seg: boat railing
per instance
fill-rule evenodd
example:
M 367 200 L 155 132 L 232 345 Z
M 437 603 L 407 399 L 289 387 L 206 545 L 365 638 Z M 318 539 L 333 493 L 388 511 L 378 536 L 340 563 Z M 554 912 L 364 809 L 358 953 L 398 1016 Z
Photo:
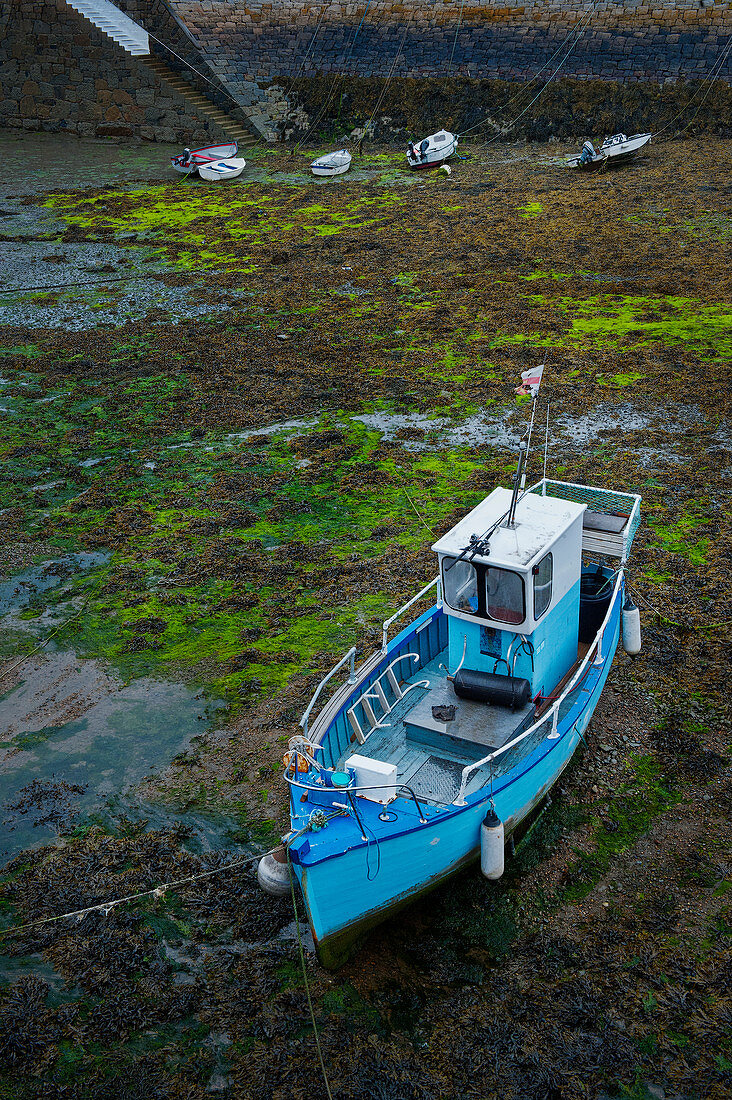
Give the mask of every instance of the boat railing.
M 357 680 L 355 672 L 355 664 L 356 648 L 354 645 L 333 667 L 327 675 L 321 680 L 314 693 L 299 723 L 305 738 L 308 736 L 308 724 L 311 713 L 324 687 L 339 670 L 347 663 L 349 663 L 349 675 L 348 684 L 356 685 Z
M 465 791 L 471 775 L 480 768 L 490 764 L 533 734 L 543 726 L 551 725 L 551 732 L 547 735 L 547 739 L 557 739 L 559 735 L 558 724 L 560 709 L 567 698 L 587 672 L 591 664 L 598 666 L 604 662 L 603 649 L 604 634 L 614 612 L 624 575 L 622 568 L 617 575 L 613 592 L 605 617 L 598 631 L 596 644 L 590 647 L 584 659 L 571 679 L 548 712 L 516 737 L 483 758 L 463 768 L 460 787 L 453 804 L 461 806 L 466 804 Z
M 382 628 L 382 652 L 386 651 L 388 643 L 388 631 L 390 626 L 403 614 L 411 607 L 428 593 L 433 587 L 437 587 L 437 606 L 442 607 L 441 581 L 439 573 L 413 597 L 393 614 L 390 618 L 384 621 Z
M 361 829 L 364 841 L 366 838 L 362 822 L 353 798 L 354 794 L 360 796 L 369 791 L 383 790 L 386 783 L 375 785 L 351 785 L 341 788 L 331 788 L 334 794 L 341 792 L 346 796 Z M 405 791 L 413 802 L 421 824 L 427 823 L 427 817 L 414 789 L 407 784 L 397 783 L 394 790 L 400 793 Z M 291 787 L 297 787 L 306 792 L 310 790 L 322 793 L 325 788 L 321 785 L 305 782 L 299 777 L 295 767 L 294 775 L 290 775 L 287 769 L 285 773 L 285 779 Z M 336 802 L 331 803 L 339 809 L 347 809 L 346 805 Z M 386 804 L 383 809 L 386 811 Z

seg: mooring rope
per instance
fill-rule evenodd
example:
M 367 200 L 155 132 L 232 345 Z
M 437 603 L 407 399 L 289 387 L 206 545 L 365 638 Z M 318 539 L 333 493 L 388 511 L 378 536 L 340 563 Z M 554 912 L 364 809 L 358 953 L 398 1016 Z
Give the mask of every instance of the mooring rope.
M 98 595 L 104 582 L 108 579 L 112 569 L 111 561 L 107 568 L 98 579 L 96 583 L 86 597 L 82 605 L 77 612 L 62 623 L 33 648 L 9 666 L 0 670 L 0 681 L 8 675 L 45 647 L 51 640 L 82 615 L 89 605 L 93 597 Z
M 562 51 L 573 36 L 577 35 L 577 41 L 581 36 L 599 0 L 593 0 L 590 6 L 569 31 L 560 45 L 526 85 L 521 89 L 498 110 L 503 113 L 515 102 L 526 94 L 531 87 L 539 78 L 544 70 L 548 68 Z M 458 136 L 462 137 L 485 124 L 487 115 L 483 119 L 462 131 Z M 551 82 L 552 76 L 542 90 Z M 571 48 L 575 47 L 576 41 Z
M 285 845 L 292 903 L 295 920 L 296 933 L 303 978 L 317 1052 L 328 1100 L 333 1100 L 327 1073 L 322 1052 L 320 1038 L 316 1021 L 307 972 L 295 894 L 294 879 L 290 855 L 289 844 Z
M 0 937 L 16 934 L 22 931 L 75 917 L 79 921 L 91 913 L 101 911 L 105 916 L 117 906 L 149 896 L 161 898 L 172 888 L 219 874 L 237 867 L 253 863 L 276 850 L 272 848 L 269 852 L 249 857 L 243 857 L 217 868 L 161 884 L 150 889 L 119 898 L 112 899 L 90 906 L 51 917 L 39 919 L 6 929 L 0 929 Z
M 343 80 L 346 75 L 344 71 L 336 72 L 324 104 L 314 120 L 304 138 L 295 145 L 293 152 L 297 152 L 308 139 L 317 127 L 329 106 L 338 82 Z M 352 39 L 343 64 L 344 69 L 348 64 L 353 52 L 354 47 L 372 1 L 368 0 L 360 21 L 356 29 Z
M 464 0 L 461 0 L 458 19 L 451 53 L 446 76 L 449 78 L 456 48 L 461 24 L 464 6 Z
M 714 82 L 718 77 L 732 48 L 732 35 L 731 33 L 720 56 L 714 64 L 705 80 L 709 82 L 707 89 L 693 116 L 679 133 L 683 133 L 693 122 L 712 90 Z M 660 136 L 676 122 L 692 104 L 701 91 L 704 85 L 704 80 L 686 105 L 664 126 L 652 135 L 654 139 Z

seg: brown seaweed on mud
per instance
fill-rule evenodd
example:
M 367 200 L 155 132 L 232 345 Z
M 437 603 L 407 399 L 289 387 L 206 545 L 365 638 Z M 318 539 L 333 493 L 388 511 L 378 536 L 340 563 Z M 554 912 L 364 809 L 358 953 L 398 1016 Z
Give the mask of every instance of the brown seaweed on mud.
M 60 505 L 44 487 L 30 511 L 18 505 L 3 513 L 8 535 L 26 547 L 68 539 L 124 556 L 100 587 L 99 605 L 118 611 L 126 656 L 156 661 L 177 615 L 191 633 L 215 606 L 228 621 L 243 612 L 234 649 L 201 657 L 196 673 L 240 675 L 243 701 L 223 741 L 193 745 L 152 789 L 180 805 L 225 809 L 269 843 L 286 824 L 286 804 L 269 781 L 298 715 L 333 656 L 355 640 L 364 652 L 378 643 L 376 609 L 341 625 L 312 619 L 328 642 L 308 660 L 265 646 L 313 593 L 330 608 L 375 598 L 394 608 L 430 576 L 432 532 L 416 520 L 403 485 L 436 535 L 471 501 L 509 473 L 508 453 L 482 444 L 462 450 L 431 514 L 434 469 L 419 468 L 413 442 L 444 464 L 445 446 L 409 427 L 392 442 L 358 436 L 348 418 L 370 402 L 389 413 L 464 417 L 487 404 L 514 427 L 525 422 L 512 397 L 518 370 L 549 357 L 546 386 L 556 417 L 573 426 L 595 408 L 619 412 L 616 425 L 558 438 L 549 455 L 566 478 L 629 485 L 644 493 L 644 518 L 630 584 L 643 600 L 645 653 L 634 663 L 619 655 L 584 752 L 502 884 L 490 888 L 471 871 L 375 933 L 341 973 L 328 977 L 306 956 L 319 1030 L 334 1097 L 425 1100 L 627 1097 L 648 1100 L 647 1083 L 673 1097 L 726 1100 L 730 1092 L 730 746 L 729 651 L 730 462 L 724 304 L 729 301 L 727 145 L 652 147 L 645 166 L 586 180 L 504 148 L 510 167 L 476 158 L 458 164 L 450 179 L 430 176 L 375 222 L 320 236 L 356 197 L 380 198 L 370 182 L 318 194 L 323 224 L 307 230 L 293 213 L 274 239 L 232 244 L 224 214 L 206 222 L 211 243 L 257 265 L 257 298 L 206 324 L 127 324 L 122 331 L 34 332 L 41 353 L 30 364 L 21 351 L 28 332 L 6 331 L 3 371 L 34 372 L 44 399 L 73 382 L 77 396 L 47 428 L 52 442 L 24 439 L 5 452 L 22 485 L 37 485 L 30 446 L 46 466 L 59 461 L 57 451 L 116 457 L 101 468 L 63 464 L 66 487 Z M 323 1095 L 288 902 L 262 897 L 251 874 L 236 871 L 187 885 L 140 905 L 41 926 L 3 939 L 0 1040 L 1 1100 L 202 1098 L 212 1091 L 249 1100 Z M 5 927 L 96 904 L 224 864 L 227 854 L 188 852 L 183 832 L 148 832 L 119 820 L 112 833 L 83 826 L 51 848 L 28 852 L 8 866 L 1 885 L 0 917 Z M 375 483 L 394 509 L 377 517 L 356 551 L 351 527 L 301 538 L 297 525 L 327 504 L 358 501 Z M 251 197 L 291 211 L 314 203 L 310 189 L 251 186 Z M 294 670 L 274 698 L 261 693 L 256 680 L 287 659 Z M 207 467 L 161 450 L 161 441 L 217 450 Z M 295 416 L 317 421 L 284 439 L 265 429 Z M 112 214 L 128 216 L 136 200 L 120 191 L 105 200 Z M 17 974 L 19 966 L 52 966 L 62 983 Z M 242 275 L 219 269 L 209 281 L 224 292 L 238 287 Z M 224 449 L 222 434 L 256 433 Z M 175 260 L 173 234 L 159 244 Z M 113 220 L 98 235 L 114 240 Z M 150 611 L 150 583 L 161 607 Z

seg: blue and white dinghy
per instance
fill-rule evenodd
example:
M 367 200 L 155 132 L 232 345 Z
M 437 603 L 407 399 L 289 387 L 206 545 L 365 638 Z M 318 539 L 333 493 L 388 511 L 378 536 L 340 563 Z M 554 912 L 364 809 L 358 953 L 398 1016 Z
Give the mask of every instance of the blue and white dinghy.
M 433 545 L 439 564 L 438 575 L 383 625 L 383 647 L 355 671 L 353 647 L 320 683 L 301 721 L 302 737 L 294 738 L 285 757 L 292 830 L 283 840 L 304 899 L 320 959 L 327 967 L 340 964 L 355 937 L 479 857 L 487 878 L 501 877 L 505 840 L 542 799 L 567 766 L 591 718 L 611 667 L 624 620 L 624 644 L 630 653 L 640 650 L 638 612 L 624 596 L 624 569 L 640 519 L 640 496 L 544 479 L 521 492 L 521 459 L 513 490 L 497 488 Z M 288 890 L 285 848 L 260 862 L 260 884 Z M 435 603 L 389 641 L 389 626 L 435 589 Z M 327 682 L 347 665 L 351 675 L 313 720 L 312 714 Z

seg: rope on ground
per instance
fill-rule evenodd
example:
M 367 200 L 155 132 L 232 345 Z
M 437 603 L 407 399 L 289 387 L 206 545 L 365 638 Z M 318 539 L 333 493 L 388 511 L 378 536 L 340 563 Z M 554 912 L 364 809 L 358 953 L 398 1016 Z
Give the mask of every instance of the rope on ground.
M 430 534 L 434 537 L 434 531 L 427 523 L 419 512 L 406 487 L 403 483 L 402 488 L 411 506 L 422 524 Z
M 103 582 L 107 580 L 111 571 L 111 564 L 100 578 L 97 584 L 87 596 L 82 605 L 74 615 L 67 619 L 32 649 L 8 667 L 0 670 L 0 681 L 46 646 L 49 642 L 69 625 L 80 617 L 87 608 L 93 597 L 99 593 Z
M 36 927 L 75 917 L 78 921 L 90 913 L 102 911 L 105 916 L 115 907 L 149 896 L 162 898 L 169 889 L 215 875 L 234 868 L 253 863 L 264 857 L 260 854 L 252 857 L 243 857 L 217 868 L 161 884 L 150 889 L 119 898 L 113 899 L 91 906 L 50 917 L 28 922 L 18 926 L 0 930 L 0 937 L 18 933 Z
M 626 581 L 626 586 L 634 598 L 639 600 L 661 620 L 680 629 L 695 632 L 702 632 L 732 625 L 732 620 L 725 620 L 714 623 L 706 624 L 698 624 L 690 623 L 682 624 L 673 619 L 650 603 L 637 589 L 633 587 Z
M 287 864 L 290 882 L 290 887 L 301 966 L 316 1047 L 328 1100 L 333 1100 L 332 1094 L 323 1057 L 310 989 L 300 929 L 299 918 L 295 894 L 294 879 L 288 843 L 286 847 Z

